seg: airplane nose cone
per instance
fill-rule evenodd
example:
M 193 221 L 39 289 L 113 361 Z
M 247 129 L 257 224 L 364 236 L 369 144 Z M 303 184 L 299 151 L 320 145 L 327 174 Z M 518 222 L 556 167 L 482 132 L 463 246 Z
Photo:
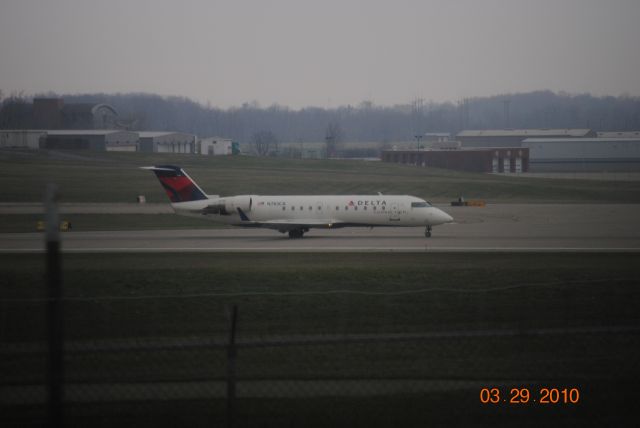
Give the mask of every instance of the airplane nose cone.
M 434 216 L 435 224 L 443 224 L 453 222 L 453 217 L 441 210 L 437 209 Z

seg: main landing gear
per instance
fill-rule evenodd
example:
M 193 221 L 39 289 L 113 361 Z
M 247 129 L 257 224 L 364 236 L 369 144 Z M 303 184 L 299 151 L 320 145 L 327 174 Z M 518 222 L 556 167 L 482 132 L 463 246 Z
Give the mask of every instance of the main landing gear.
M 430 226 L 426 226 L 425 233 L 425 237 L 429 238 L 431 237 L 431 233 L 432 227 Z
M 292 231 L 291 229 L 288 233 L 290 239 L 298 239 L 303 237 L 305 230 L 303 229 L 293 229 Z

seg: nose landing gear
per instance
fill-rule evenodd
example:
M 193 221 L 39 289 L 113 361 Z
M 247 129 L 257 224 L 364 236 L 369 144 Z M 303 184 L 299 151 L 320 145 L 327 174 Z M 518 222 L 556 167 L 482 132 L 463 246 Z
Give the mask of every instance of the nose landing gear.
M 429 238 L 431 237 L 431 233 L 432 227 L 430 226 L 426 226 L 425 233 L 425 237 Z

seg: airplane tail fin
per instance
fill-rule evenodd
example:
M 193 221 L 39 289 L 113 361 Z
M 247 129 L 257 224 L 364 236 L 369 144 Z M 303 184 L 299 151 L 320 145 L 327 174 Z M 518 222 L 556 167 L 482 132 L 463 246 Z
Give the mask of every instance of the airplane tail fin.
M 207 195 L 201 189 L 181 167 L 169 165 L 158 165 L 160 166 L 141 167 L 141 169 L 150 170 L 154 172 L 164 189 L 172 203 L 184 202 L 208 199 Z

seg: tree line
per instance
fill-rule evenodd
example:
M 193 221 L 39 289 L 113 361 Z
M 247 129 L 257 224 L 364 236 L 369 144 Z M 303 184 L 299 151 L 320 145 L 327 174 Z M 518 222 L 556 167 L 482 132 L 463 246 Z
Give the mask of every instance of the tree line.
M 202 137 L 219 136 L 243 143 L 257 143 L 263 151 L 265 144 L 317 142 L 326 142 L 328 150 L 343 141 L 356 142 L 376 142 L 411 141 L 418 135 L 430 132 L 447 132 L 453 135 L 464 129 L 531 128 L 588 128 L 597 131 L 621 131 L 640 130 L 640 97 L 624 95 L 599 97 L 588 94 L 571 94 L 546 91 L 468 98 L 454 102 L 439 103 L 417 99 L 405 104 L 379 106 L 370 101 L 334 108 L 311 107 L 294 109 L 278 105 L 263 107 L 254 102 L 231 108 L 221 108 L 203 105 L 185 97 L 166 97 L 147 93 L 59 95 L 51 93 L 28 96 L 22 93 L 3 94 L 0 90 L 0 129 L 27 129 L 32 127 L 30 104 L 32 97 L 62 97 L 65 103 L 105 103 L 114 106 L 123 122 L 133 130 L 171 131 L 192 133 Z

